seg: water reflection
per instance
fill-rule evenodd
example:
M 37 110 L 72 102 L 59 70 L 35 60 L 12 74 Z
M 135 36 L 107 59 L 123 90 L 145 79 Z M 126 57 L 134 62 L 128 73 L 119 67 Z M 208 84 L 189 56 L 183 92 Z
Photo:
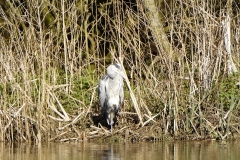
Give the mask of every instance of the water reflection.
M 212 159 L 224 160 L 227 159 L 239 159 L 240 155 L 240 145 L 239 141 L 220 142 L 216 141 L 196 141 L 192 142 L 164 142 L 154 143 L 146 142 L 123 144 L 124 143 L 112 144 L 81 143 L 68 143 L 70 144 L 62 143 L 52 143 L 36 145 L 26 144 L 28 143 L 20 144 L 8 144 L 0 143 L 1 150 L 0 151 L 0 160 L 11 160 L 9 159 L 28 160 L 36 159 L 43 160 L 56 160 L 60 159 L 69 160 L 90 159 L 111 160 L 130 160 L 132 159 L 145 160 L 152 159 L 150 160 L 159 159 L 167 160 L 171 159 L 176 160 L 181 160 Z

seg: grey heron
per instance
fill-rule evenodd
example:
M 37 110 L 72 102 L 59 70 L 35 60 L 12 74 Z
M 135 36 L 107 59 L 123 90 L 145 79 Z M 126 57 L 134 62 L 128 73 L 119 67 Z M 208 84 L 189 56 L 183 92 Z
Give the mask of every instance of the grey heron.
M 113 64 L 107 67 L 107 72 L 100 80 L 98 86 L 98 93 L 101 109 L 102 107 L 102 113 L 107 122 L 108 125 L 111 126 L 111 133 L 112 131 L 112 125 L 115 123 L 116 117 L 118 114 L 121 106 L 123 106 L 124 100 L 124 94 L 123 85 L 124 87 L 123 79 L 125 78 L 125 74 L 120 64 Z

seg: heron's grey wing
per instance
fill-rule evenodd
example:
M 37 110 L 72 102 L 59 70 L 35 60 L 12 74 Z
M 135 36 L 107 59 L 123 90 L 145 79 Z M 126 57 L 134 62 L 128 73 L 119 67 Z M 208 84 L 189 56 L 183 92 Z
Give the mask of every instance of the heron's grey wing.
M 102 107 L 103 109 L 104 105 L 106 98 L 106 87 L 107 75 L 104 75 L 100 80 L 98 86 L 98 94 L 101 108 Z

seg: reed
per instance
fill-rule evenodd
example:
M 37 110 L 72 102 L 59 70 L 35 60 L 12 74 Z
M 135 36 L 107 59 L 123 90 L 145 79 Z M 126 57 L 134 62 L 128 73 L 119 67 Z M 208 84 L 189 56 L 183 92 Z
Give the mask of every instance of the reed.
M 110 133 L 102 126 L 97 126 L 92 117 L 100 113 L 96 89 L 100 78 L 109 64 L 121 58 L 128 77 L 127 86 L 125 92 L 125 104 L 115 134 L 129 140 L 140 139 L 152 139 L 157 140 L 171 137 L 189 139 L 204 139 L 208 138 L 223 139 L 239 136 L 239 89 L 236 85 L 239 81 L 239 64 L 240 60 L 239 49 L 239 5 L 237 1 L 220 1 L 215 0 L 207 1 L 180 0 L 172 1 L 161 1 L 149 4 L 154 6 L 149 6 L 143 1 L 120 0 L 92 1 L 85 0 L 61 1 L 38 1 L 34 0 L 24 1 L 14 1 L 0 2 L 0 71 L 1 75 L 0 84 L 0 141 L 32 141 L 37 142 L 58 140 L 69 141 L 83 141 L 94 138 L 110 137 Z M 160 12 L 154 18 L 158 17 L 159 31 L 150 17 L 148 7 L 152 7 Z M 161 37 L 169 42 L 162 42 Z M 135 126 L 140 122 L 141 126 Z M 146 133 L 148 129 L 152 130 Z

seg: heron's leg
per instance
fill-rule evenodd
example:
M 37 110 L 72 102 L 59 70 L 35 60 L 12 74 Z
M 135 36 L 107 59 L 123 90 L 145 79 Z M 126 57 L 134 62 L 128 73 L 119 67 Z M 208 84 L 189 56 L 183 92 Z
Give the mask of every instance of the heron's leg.
M 121 111 L 120 106 L 116 111 L 116 115 L 119 115 L 120 109 Z
M 111 134 L 112 132 L 112 124 L 111 126 Z

